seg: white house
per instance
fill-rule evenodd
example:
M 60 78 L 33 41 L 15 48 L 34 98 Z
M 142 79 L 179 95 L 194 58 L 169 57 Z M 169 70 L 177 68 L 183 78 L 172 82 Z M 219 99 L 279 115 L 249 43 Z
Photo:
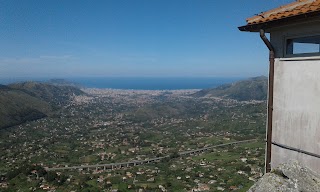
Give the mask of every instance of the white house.
M 260 32 L 261 38 L 268 48 L 270 52 L 269 88 L 268 107 L 267 139 L 266 162 L 266 172 L 280 163 L 286 162 L 291 159 L 296 159 L 313 170 L 320 173 L 320 0 L 300 0 L 263 13 L 247 19 L 247 25 L 239 27 L 240 31 L 256 32 Z M 270 33 L 270 42 L 265 35 L 265 33 Z

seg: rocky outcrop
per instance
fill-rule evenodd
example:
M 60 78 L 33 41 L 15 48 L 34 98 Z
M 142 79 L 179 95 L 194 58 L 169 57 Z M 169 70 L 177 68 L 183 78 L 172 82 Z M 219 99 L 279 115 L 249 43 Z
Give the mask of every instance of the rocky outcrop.
M 269 173 L 265 174 L 257 183 L 248 190 L 248 192 L 273 192 L 277 191 L 286 192 L 320 192 L 320 174 L 318 174 L 309 169 L 310 168 L 305 167 L 298 162 L 293 160 L 287 163 L 282 164 L 273 170 Z

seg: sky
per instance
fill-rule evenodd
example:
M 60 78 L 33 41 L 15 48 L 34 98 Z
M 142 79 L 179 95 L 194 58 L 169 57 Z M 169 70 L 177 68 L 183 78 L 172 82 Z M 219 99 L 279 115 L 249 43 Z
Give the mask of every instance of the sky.
M 245 19 L 261 12 L 292 2 L 293 0 L 134 0 L 96 0 L 92 1 L 52 0 L 0 0 L 0 78 L 15 77 L 124 77 L 248 77 L 268 74 L 268 51 L 257 33 L 239 32 L 238 27 L 246 24 Z

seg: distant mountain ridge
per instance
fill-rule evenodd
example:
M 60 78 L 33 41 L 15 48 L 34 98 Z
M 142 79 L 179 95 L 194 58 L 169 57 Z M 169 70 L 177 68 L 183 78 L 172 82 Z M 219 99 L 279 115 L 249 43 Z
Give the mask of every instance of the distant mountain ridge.
M 10 88 L 8 86 L 2 85 L 0 83 L 0 90 L 9 90 Z
M 42 100 L 51 104 L 62 104 L 68 101 L 71 96 L 85 94 L 81 90 L 75 87 L 71 86 L 58 86 L 47 83 L 44 83 L 34 82 L 31 81 L 29 82 L 16 83 L 8 85 L 9 88 L 22 91 L 32 96 Z
M 51 114 L 53 110 L 57 109 L 61 106 L 69 102 L 71 96 L 85 94 L 81 90 L 74 87 L 66 86 L 56 86 L 44 83 L 30 82 L 24 82 L 22 83 L 16 83 L 5 86 L 6 85 L 0 85 L 0 129 L 23 123 L 24 122 L 34 120 L 45 117 Z
M 195 93 L 193 96 L 198 97 L 220 97 L 238 100 L 240 101 L 259 100 L 267 100 L 268 78 L 264 76 L 258 76 L 260 77 L 255 77 L 248 79 L 235 82 L 230 84 L 226 84 L 219 86 L 215 88 L 205 89 Z
M 74 83 L 74 82 L 63 79 L 51 79 L 47 81 L 46 82 L 46 83 L 57 86 L 70 86 L 79 88 L 83 87 L 83 86 L 77 83 Z
M 2 88 L 5 86 L 0 86 L 0 129 L 3 128 L 8 127 L 22 123 L 28 121 L 35 120 L 41 118 L 46 117 L 51 110 L 50 104 L 37 98 L 30 95 L 22 91 L 9 88 L 10 87 Z

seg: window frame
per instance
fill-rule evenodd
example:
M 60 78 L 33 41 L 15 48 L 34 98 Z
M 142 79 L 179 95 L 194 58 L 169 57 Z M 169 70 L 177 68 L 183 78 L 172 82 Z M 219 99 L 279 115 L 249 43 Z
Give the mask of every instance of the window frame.
M 307 57 L 316 56 L 320 56 L 320 43 L 319 46 L 319 52 L 304 53 L 290 54 L 287 53 L 288 44 L 288 40 L 292 40 L 300 38 L 304 38 L 316 36 L 319 36 L 320 39 L 320 33 L 312 33 L 305 35 L 307 34 L 301 35 L 303 34 L 290 36 L 285 36 L 284 41 L 283 48 L 284 46 L 284 56 L 285 58 L 300 57 Z

